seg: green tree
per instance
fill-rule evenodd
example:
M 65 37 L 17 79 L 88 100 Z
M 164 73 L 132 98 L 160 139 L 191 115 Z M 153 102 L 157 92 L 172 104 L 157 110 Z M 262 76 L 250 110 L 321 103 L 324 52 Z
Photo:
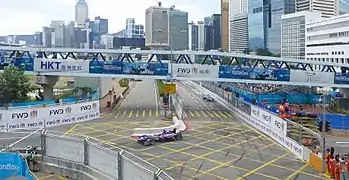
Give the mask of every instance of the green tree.
M 256 51 L 256 55 L 265 56 L 273 56 L 273 53 L 270 52 L 266 49 L 257 49 Z
M 249 49 L 245 49 L 243 52 L 243 54 L 249 55 L 251 51 Z
M 3 105 L 8 103 L 17 102 L 22 102 L 28 100 L 30 98 L 26 95 L 36 89 L 35 85 L 31 83 L 30 78 L 24 74 L 25 70 L 23 69 L 19 69 L 12 65 L 10 65 L 5 67 L 3 72 L 1 73 L 0 74 L 0 105 Z

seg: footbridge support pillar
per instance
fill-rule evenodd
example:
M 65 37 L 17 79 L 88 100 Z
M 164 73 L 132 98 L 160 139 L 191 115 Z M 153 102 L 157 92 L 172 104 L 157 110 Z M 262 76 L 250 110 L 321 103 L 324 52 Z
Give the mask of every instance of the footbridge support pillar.
M 47 76 L 37 75 L 36 78 L 36 84 L 38 84 L 42 86 L 44 91 L 44 100 L 53 100 L 54 98 L 54 88 L 55 84 L 59 81 L 60 77 L 58 76 Z

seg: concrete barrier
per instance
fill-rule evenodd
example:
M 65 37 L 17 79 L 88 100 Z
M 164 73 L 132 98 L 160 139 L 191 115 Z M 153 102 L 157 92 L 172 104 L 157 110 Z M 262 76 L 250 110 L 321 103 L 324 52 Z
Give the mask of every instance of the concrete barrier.
M 108 176 L 109 175 L 103 174 L 103 173 L 83 164 L 78 163 L 56 158 L 43 156 L 43 162 L 41 162 L 41 171 L 44 172 L 56 174 L 63 176 L 69 177 L 69 179 L 80 180 L 112 180 L 114 179 Z

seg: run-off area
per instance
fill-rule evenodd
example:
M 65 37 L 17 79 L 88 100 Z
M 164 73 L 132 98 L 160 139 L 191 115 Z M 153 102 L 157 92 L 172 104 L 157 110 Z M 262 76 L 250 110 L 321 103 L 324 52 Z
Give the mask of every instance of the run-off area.
M 326 179 L 291 153 L 280 146 L 275 142 L 248 126 L 240 122 L 214 122 L 210 121 L 190 122 L 191 130 L 185 133 L 183 141 L 164 142 L 166 143 L 157 142 L 155 146 L 147 147 L 143 146 L 130 137 L 133 128 L 148 127 L 159 127 L 170 126 L 171 122 L 159 121 L 154 121 L 148 124 L 144 122 L 118 122 L 96 123 L 85 123 L 74 126 L 72 129 L 68 130 L 67 134 L 83 135 L 127 150 L 147 161 L 164 170 L 175 179 L 193 179 L 208 180 L 223 179 L 221 180 L 242 179 L 260 180 L 267 179 L 290 179 L 297 176 L 300 179 Z

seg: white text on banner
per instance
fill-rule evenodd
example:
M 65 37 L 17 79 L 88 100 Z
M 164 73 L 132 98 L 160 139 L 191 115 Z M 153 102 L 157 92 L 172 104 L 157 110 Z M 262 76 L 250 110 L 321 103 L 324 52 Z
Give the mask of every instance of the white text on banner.
M 75 72 L 88 73 L 89 71 L 89 62 L 88 60 L 84 60 L 64 59 L 48 59 L 36 58 L 34 61 L 34 71 L 41 72 Z
M 261 121 L 261 123 L 265 124 L 265 125 L 269 126 L 276 132 L 286 136 L 287 132 L 287 125 L 286 121 L 279 117 L 266 111 L 259 108 L 255 106 L 251 105 L 251 117 L 252 117 Z
M 172 70 L 171 68 L 171 64 L 169 64 L 169 69 L 171 69 L 171 73 L 173 70 L 173 76 L 176 77 L 182 77 L 201 78 L 218 78 L 219 66 L 210 65 L 190 64 L 172 64 Z
M 296 70 L 291 70 L 290 73 L 290 82 L 306 82 L 319 83 L 334 84 L 334 82 L 335 74 L 331 72 L 310 71 Z

